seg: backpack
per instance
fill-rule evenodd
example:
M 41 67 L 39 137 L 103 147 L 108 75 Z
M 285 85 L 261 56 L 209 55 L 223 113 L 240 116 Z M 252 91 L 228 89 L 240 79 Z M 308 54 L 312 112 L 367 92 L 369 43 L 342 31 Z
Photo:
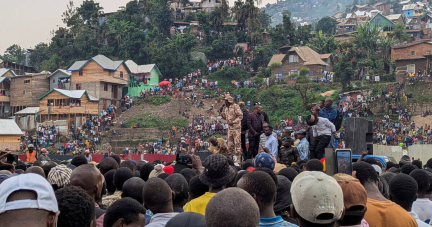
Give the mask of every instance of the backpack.
M 336 131 L 339 131 L 342 125 L 343 120 L 343 116 L 342 112 L 337 110 L 337 115 L 334 121 L 334 126 L 335 124 Z

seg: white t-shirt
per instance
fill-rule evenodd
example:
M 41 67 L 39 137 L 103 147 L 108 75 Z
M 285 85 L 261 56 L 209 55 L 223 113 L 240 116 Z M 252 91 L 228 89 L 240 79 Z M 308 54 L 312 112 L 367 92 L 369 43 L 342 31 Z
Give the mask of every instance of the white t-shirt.
M 420 220 L 423 221 L 429 220 L 432 216 L 432 201 L 431 201 L 427 198 L 417 198 L 416 202 L 415 200 L 412 206 L 412 211 L 413 211 L 418 215 Z

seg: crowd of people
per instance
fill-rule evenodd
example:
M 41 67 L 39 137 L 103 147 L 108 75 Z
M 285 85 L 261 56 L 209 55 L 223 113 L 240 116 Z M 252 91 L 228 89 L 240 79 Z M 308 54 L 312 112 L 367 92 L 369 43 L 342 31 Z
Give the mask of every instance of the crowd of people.
M 285 164 L 278 162 L 267 152 L 260 153 L 254 158 L 237 163 L 221 154 L 212 154 L 203 161 L 197 156 L 189 155 L 182 151 L 173 161 L 168 163 L 157 160 L 153 162 L 122 160 L 116 155 L 107 153 L 100 163 L 88 160 L 85 156 L 76 156 L 72 160 L 59 162 L 49 161 L 32 161 L 25 163 L 19 160 L 9 152 L 0 152 L 0 222 L 3 227 L 24 226 L 31 222 L 33 226 L 91 227 L 134 226 L 200 227 L 243 226 L 253 227 L 310 226 L 357 226 L 366 227 L 407 226 L 428 226 L 432 215 L 432 158 L 425 165 L 419 160 L 414 160 L 404 155 L 398 163 L 382 163 L 372 158 L 361 157 L 353 166 L 351 175 L 341 173 L 327 175 L 322 161 L 315 159 L 304 159 Z

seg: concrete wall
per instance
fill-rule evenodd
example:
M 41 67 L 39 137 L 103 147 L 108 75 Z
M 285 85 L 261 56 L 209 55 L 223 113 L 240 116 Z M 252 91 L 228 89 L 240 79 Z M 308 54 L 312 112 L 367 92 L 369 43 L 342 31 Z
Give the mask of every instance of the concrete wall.
M 424 145 L 415 145 L 411 146 L 406 149 L 401 148 L 403 147 L 397 146 L 390 146 L 378 145 L 374 145 L 374 155 L 384 155 L 393 156 L 398 162 L 403 155 L 407 155 L 416 159 L 420 159 L 423 163 L 424 164 L 426 163 L 428 159 L 432 158 L 432 144 L 426 144 Z

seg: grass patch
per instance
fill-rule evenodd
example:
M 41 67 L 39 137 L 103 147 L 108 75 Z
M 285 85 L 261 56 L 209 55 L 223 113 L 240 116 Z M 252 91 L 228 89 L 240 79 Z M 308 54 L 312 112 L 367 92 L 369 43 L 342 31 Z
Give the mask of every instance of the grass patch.
M 137 118 L 129 119 L 126 124 L 126 127 L 130 128 L 131 127 L 132 127 L 138 123 L 139 120 L 140 124 L 140 127 L 142 127 L 143 123 L 146 122 L 146 128 L 156 128 L 160 130 L 166 130 L 170 129 L 173 125 L 177 127 L 187 127 L 189 123 L 187 119 L 171 119 L 167 120 L 159 118 L 160 117 L 154 116 L 143 115 Z
M 150 104 L 157 105 L 161 105 L 167 103 L 171 101 L 171 97 L 169 96 L 153 96 L 145 98 L 144 97 L 143 101 Z

